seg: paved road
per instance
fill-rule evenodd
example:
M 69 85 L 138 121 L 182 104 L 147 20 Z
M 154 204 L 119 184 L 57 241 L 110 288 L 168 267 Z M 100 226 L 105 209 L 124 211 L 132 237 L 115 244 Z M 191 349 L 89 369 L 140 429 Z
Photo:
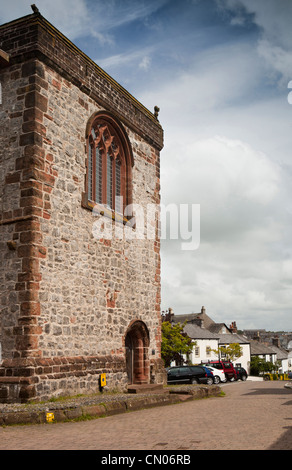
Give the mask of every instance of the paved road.
M 180 404 L 138 411 L 85 422 L 49 424 L 40 425 L 20 426 L 0 428 L 0 450 L 159 450 L 177 450 L 181 451 L 196 450 L 292 450 L 292 389 L 284 389 L 284 382 L 256 382 L 249 381 L 224 384 L 221 389 L 226 393 L 224 397 L 185 402 Z

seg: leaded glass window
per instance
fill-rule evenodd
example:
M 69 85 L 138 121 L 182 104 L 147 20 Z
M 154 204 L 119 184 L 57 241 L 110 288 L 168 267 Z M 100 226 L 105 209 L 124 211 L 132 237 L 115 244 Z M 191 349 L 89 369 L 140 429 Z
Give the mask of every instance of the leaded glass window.
M 87 180 L 87 197 L 89 202 L 105 205 L 109 208 L 118 212 L 123 213 L 123 208 L 126 204 L 126 162 L 123 147 L 117 132 L 111 124 L 104 119 L 96 119 L 93 123 L 89 134 L 88 143 Z

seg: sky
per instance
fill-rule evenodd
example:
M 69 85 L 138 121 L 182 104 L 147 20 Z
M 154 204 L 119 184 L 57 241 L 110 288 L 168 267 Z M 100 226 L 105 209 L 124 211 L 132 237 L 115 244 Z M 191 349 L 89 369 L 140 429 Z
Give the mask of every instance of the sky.
M 50 0 L 35 0 L 40 13 L 152 112 L 155 106 L 160 107 L 159 120 L 164 130 L 164 147 L 161 153 L 161 199 L 164 206 L 186 204 L 200 207 L 200 242 L 195 250 L 182 250 L 182 239 L 171 239 L 170 235 L 161 240 L 162 282 L 162 310 L 173 309 L 176 314 L 200 312 L 202 305 L 214 321 L 229 324 L 235 320 L 239 329 L 265 329 L 269 331 L 292 331 L 292 186 L 291 138 L 292 134 L 292 0 Z M 0 0 L 0 24 L 31 13 L 30 0 Z

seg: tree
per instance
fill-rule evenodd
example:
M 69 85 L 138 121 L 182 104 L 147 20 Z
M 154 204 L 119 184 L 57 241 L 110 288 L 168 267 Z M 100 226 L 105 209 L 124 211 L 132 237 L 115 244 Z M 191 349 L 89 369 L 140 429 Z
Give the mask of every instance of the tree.
M 169 367 L 172 361 L 177 361 L 182 364 L 183 360 L 182 355 L 185 354 L 187 355 L 191 353 L 193 346 L 192 340 L 183 331 L 185 324 L 181 325 L 180 323 L 173 325 L 169 321 L 162 322 L 162 336 L 161 351 L 161 355 L 166 367 Z
M 241 357 L 243 353 L 243 351 L 239 343 L 232 343 L 228 345 L 230 346 L 222 346 L 217 349 L 212 351 L 216 353 L 216 354 L 222 358 L 223 357 L 227 357 L 225 358 L 231 361 L 232 361 L 237 358 Z
M 253 356 L 251 357 L 250 366 L 250 374 L 253 375 L 257 376 L 265 372 L 271 372 L 275 369 L 275 365 L 271 362 L 266 362 L 265 359 L 257 356 Z

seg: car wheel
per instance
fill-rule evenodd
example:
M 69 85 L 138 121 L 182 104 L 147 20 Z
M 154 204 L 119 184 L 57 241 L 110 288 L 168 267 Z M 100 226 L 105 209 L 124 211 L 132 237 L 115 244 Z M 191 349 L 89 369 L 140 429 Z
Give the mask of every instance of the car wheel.
M 241 378 L 242 381 L 246 381 L 247 380 L 247 376 L 245 375 L 244 374 Z
M 191 384 L 198 384 L 199 383 L 198 380 L 199 379 L 193 378 L 191 380 Z
M 212 377 L 208 377 L 207 379 L 207 383 L 208 385 L 212 385 L 213 383 L 213 378 Z
M 214 384 L 218 384 L 220 382 L 220 378 L 218 376 L 214 376 L 214 381 L 213 379 L 214 383 Z

